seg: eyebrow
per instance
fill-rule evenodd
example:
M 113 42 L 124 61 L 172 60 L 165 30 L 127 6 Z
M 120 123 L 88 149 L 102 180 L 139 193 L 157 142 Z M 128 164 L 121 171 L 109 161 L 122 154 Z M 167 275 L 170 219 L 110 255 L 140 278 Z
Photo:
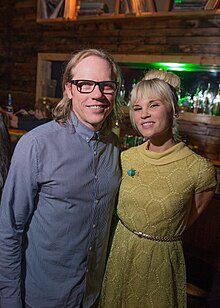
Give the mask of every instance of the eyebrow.
M 148 104 L 152 103 L 156 101 L 158 101 L 162 102 L 162 100 L 158 98 L 154 99 L 150 99 L 149 101 L 147 101 Z M 140 99 L 133 104 L 134 105 L 140 104 L 139 103 L 140 101 Z M 141 100 L 145 100 L 143 98 Z

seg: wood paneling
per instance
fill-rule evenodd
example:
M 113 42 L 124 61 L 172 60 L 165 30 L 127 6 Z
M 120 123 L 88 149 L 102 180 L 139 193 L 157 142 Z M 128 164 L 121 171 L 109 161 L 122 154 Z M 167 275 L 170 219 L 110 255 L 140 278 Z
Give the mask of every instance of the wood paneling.
M 181 115 L 177 122 L 178 124 L 178 129 L 182 138 L 189 146 L 194 147 L 198 147 L 197 151 L 202 155 L 212 160 L 220 161 L 220 117 L 214 117 L 206 115 L 199 115 L 188 113 L 179 114 Z
M 198 219 L 183 235 L 184 250 L 186 254 L 195 257 L 204 261 L 211 265 L 220 273 L 220 226 L 219 222 L 220 216 L 220 209 L 219 211 L 220 199 L 216 194 L 211 203 Z
M 86 47 L 92 47 L 103 48 L 114 54 L 127 54 L 152 55 L 152 59 L 156 55 L 176 55 L 181 56 L 188 55 L 192 56 L 202 55 L 214 61 L 215 57 L 218 57 L 220 50 L 220 15 L 213 14 L 205 15 L 190 16 L 185 13 L 181 16 L 174 16 L 171 14 L 166 17 L 159 13 L 157 17 L 146 17 L 97 21 L 87 22 L 65 22 L 42 24 L 36 23 L 37 11 L 37 0 L 22 0 L 6 1 L 0 0 L 0 59 L 1 63 L 0 70 L 0 101 L 3 106 L 6 102 L 8 92 L 12 93 L 13 102 L 16 110 L 20 108 L 32 108 L 35 102 L 37 63 L 37 56 L 39 52 L 58 53 L 71 53 L 76 50 Z

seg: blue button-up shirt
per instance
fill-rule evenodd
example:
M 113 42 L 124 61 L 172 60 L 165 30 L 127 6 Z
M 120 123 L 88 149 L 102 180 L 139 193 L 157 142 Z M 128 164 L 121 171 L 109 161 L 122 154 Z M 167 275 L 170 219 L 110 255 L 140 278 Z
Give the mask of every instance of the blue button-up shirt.
M 73 128 L 68 124 L 60 125 L 54 120 L 31 131 L 21 138 L 16 147 L 3 193 L 0 211 L 0 286 L 1 308 L 21 308 L 20 288 L 23 292 L 23 296 L 26 303 L 32 307 L 37 308 L 79 307 L 83 301 L 83 307 L 91 307 L 98 297 L 101 285 L 104 270 L 108 238 L 112 213 L 121 175 L 119 164 L 119 147 L 118 140 L 114 134 L 103 136 L 90 130 L 76 119 L 72 113 Z

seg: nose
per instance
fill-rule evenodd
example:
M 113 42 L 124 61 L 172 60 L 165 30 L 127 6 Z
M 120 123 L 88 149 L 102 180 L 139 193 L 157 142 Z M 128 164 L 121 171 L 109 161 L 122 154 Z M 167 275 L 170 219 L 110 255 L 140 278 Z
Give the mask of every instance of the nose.
M 141 114 L 141 118 L 144 118 L 142 119 L 149 117 L 150 117 L 149 109 L 146 105 L 143 109 L 142 107 Z
M 103 94 L 100 88 L 100 85 L 96 84 L 94 89 L 92 93 L 95 97 L 99 97 L 104 95 Z

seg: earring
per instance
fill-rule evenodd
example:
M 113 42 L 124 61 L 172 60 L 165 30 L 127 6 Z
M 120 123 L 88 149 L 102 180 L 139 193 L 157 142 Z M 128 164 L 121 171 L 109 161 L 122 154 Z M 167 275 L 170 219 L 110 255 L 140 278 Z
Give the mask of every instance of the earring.
M 175 118 L 179 118 L 179 113 L 175 113 L 174 116 Z

